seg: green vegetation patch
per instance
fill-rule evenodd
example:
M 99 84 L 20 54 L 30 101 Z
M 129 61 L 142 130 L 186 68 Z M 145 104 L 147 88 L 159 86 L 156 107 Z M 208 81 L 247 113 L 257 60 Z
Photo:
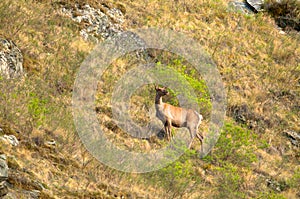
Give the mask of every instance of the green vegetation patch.
M 229 163 L 232 164 L 244 167 L 250 167 L 250 164 L 257 161 L 257 156 L 256 158 L 255 151 L 257 142 L 257 135 L 253 133 L 249 130 L 240 126 L 227 122 L 224 127 L 222 132 L 216 145 L 212 152 L 212 154 L 205 157 L 204 160 L 218 165 L 225 165 Z

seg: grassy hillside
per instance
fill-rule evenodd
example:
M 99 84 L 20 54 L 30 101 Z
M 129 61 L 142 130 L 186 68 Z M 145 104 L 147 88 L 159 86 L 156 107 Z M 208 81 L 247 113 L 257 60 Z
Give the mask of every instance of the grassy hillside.
M 0 139 L 0 153 L 8 155 L 9 177 L 8 181 L 11 194 L 19 198 L 28 198 L 28 191 L 40 190 L 40 198 L 300 198 L 300 147 L 293 145 L 286 135 L 286 131 L 300 132 L 300 38 L 299 33 L 280 34 L 272 17 L 266 13 L 246 16 L 239 13 L 229 12 L 227 8 L 228 0 L 210 1 L 190 1 L 126 0 L 121 3 L 116 1 L 36 0 L 1 0 L 0 5 L 0 36 L 14 41 L 23 53 L 26 76 L 16 80 L 0 78 L 0 129 L 0 136 L 7 134 L 14 134 L 20 142 L 20 146 L 14 147 Z M 59 13 L 61 6 L 73 7 L 76 2 L 82 4 L 88 3 L 96 8 L 113 7 L 122 9 L 126 13 L 123 28 L 127 30 L 139 28 L 154 27 L 167 28 L 184 33 L 198 41 L 214 60 L 225 84 L 227 95 L 227 110 L 224 128 L 217 144 L 209 155 L 199 160 L 197 153 L 200 143 L 195 140 L 191 149 L 170 165 L 158 171 L 141 174 L 124 173 L 105 166 L 92 157 L 84 147 L 77 135 L 73 122 L 71 105 L 72 91 L 76 73 L 81 64 L 96 44 L 91 41 L 84 41 L 79 33 L 83 25 L 75 22 Z M 117 80 L 130 69 L 138 65 L 140 61 L 132 53 L 113 62 L 104 74 L 97 93 L 95 105 L 99 121 L 107 136 L 120 147 L 133 151 L 147 151 L 162 148 L 167 142 L 156 137 L 147 140 L 134 139 L 117 127 L 112 118 L 110 98 Z M 201 131 L 207 132 L 211 107 L 209 94 L 200 74 L 194 73 L 191 67 L 186 61 L 166 52 L 154 51 L 151 58 L 156 62 L 165 64 L 174 69 L 194 85 L 204 119 Z M 153 84 L 140 88 L 131 98 L 131 115 L 137 123 L 142 124 L 149 120 L 147 113 L 154 102 L 154 94 Z M 171 97 L 164 99 L 173 104 L 178 104 L 174 97 L 177 93 L 172 93 Z M 57 145 L 49 144 L 53 139 Z

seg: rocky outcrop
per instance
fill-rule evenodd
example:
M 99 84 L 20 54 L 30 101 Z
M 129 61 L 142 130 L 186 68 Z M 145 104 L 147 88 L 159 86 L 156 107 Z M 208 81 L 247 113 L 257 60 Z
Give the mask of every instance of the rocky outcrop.
M 233 1 L 230 1 L 228 4 L 230 10 L 243 13 L 244 14 L 251 14 L 256 13 L 262 11 L 263 11 L 264 4 L 264 0 L 248 0 L 242 1 L 237 0 Z
M 244 14 L 251 14 L 260 12 L 265 11 L 271 14 L 275 20 L 276 24 L 280 27 L 277 29 L 291 29 L 293 30 L 300 31 L 300 24 L 299 11 L 300 13 L 299 0 L 297 3 L 297 0 L 285 1 L 278 0 L 276 1 L 270 1 L 270 2 L 263 0 L 236 0 L 228 2 L 228 6 L 230 11 L 240 12 Z
M 237 1 L 230 1 L 228 4 L 229 10 L 231 11 L 240 12 L 244 14 L 249 14 L 253 13 L 253 11 L 249 5 L 245 2 Z
M 22 54 L 20 50 L 13 41 L 6 39 L 0 38 L 0 75 L 6 78 L 14 78 L 23 75 L 23 58 Z
M 264 4 L 264 0 L 246 0 L 246 3 L 252 7 L 255 11 L 255 12 L 259 12 L 263 10 Z
M 8 168 L 6 158 L 7 157 L 3 154 L 1 154 L 0 157 L 0 197 L 1 197 L 7 194 L 8 192 L 8 190 L 6 186 L 6 181 L 8 178 Z
M 83 6 L 76 5 L 73 7 L 64 7 L 61 9 L 61 13 L 66 16 L 71 18 L 74 21 L 82 25 L 81 27 L 83 27 L 80 31 L 80 35 L 86 40 L 93 40 L 97 42 L 100 40 L 107 39 L 122 31 L 123 31 L 122 25 L 124 21 L 124 16 L 121 10 L 114 8 L 107 8 L 100 9 L 94 8 L 87 4 Z

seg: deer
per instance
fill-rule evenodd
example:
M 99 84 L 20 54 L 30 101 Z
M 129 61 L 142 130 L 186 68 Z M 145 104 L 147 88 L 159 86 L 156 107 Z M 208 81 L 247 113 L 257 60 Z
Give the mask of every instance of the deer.
M 180 128 L 185 127 L 188 129 L 191 137 L 191 140 L 193 140 L 195 135 L 196 135 L 202 145 L 203 137 L 203 135 L 197 133 L 199 126 L 200 125 L 203 118 L 203 116 L 194 110 L 178 107 L 165 103 L 162 101 L 162 97 L 166 95 L 170 95 L 166 87 L 160 87 L 156 85 L 155 86 L 156 94 L 155 101 L 156 117 L 161 120 L 164 125 L 165 132 L 167 140 L 170 141 L 171 135 L 172 135 L 171 130 L 172 126 Z M 189 148 L 190 148 L 192 141 L 189 146 Z

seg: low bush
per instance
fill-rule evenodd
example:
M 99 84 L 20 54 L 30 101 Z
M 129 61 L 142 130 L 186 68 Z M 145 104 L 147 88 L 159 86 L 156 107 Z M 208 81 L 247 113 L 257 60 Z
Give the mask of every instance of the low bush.
M 300 1 L 298 0 L 279 0 L 281 1 L 275 0 L 267 0 L 265 3 L 264 7 L 266 11 L 272 15 L 275 19 L 278 25 L 283 28 L 292 28 L 298 31 L 300 31 Z

